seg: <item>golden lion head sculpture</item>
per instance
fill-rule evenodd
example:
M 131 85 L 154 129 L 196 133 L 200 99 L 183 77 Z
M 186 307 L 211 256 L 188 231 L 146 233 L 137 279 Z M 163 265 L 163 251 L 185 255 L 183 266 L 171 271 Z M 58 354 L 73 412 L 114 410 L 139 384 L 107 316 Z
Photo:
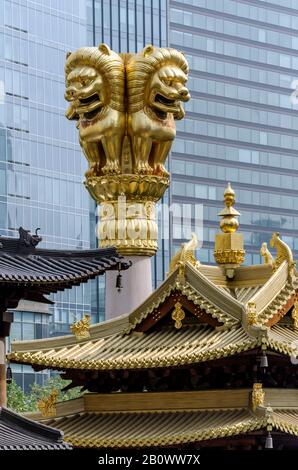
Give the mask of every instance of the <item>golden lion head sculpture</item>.
M 158 117 L 160 113 L 173 113 L 175 118 L 181 119 L 184 115 L 181 105 L 181 101 L 188 101 L 190 97 L 188 90 L 185 86 L 188 76 L 188 64 L 183 54 L 175 49 L 169 48 L 156 48 L 150 45 L 145 47 L 141 53 L 131 56 L 126 67 L 128 96 L 128 112 L 133 113 L 141 111 L 146 105 L 156 111 Z
M 130 57 L 126 66 L 128 106 L 128 132 L 131 142 L 134 171 L 139 174 L 154 174 L 158 176 L 168 176 L 164 164 L 176 134 L 175 119 L 182 119 L 185 115 L 181 102 L 189 101 L 190 95 L 185 85 L 188 77 L 188 65 L 183 53 L 171 48 L 156 48 L 150 45 L 141 52 Z
M 98 109 L 108 105 L 113 109 L 120 111 L 124 111 L 124 66 L 123 61 L 119 55 L 110 50 L 106 44 L 101 44 L 97 47 L 83 47 L 72 53 L 67 53 L 67 59 L 65 65 L 65 78 L 66 86 L 65 99 L 71 103 L 66 115 L 70 119 L 79 119 L 79 116 L 84 116 Z
M 90 168 L 86 175 L 87 176 L 115 173 L 120 173 L 120 161 L 122 150 L 122 144 L 125 131 L 125 122 L 124 103 L 125 85 L 124 64 L 122 58 L 114 52 L 105 44 L 101 44 L 97 47 L 83 47 L 72 53 L 68 53 L 65 68 L 66 86 L 65 99 L 71 103 L 65 115 L 70 119 L 78 120 L 78 125 L 80 136 L 80 144 L 86 157 L 89 162 Z
M 99 176 L 103 174 L 118 174 L 124 171 L 123 159 L 124 150 L 129 155 L 131 172 L 139 174 L 154 174 L 158 176 L 167 176 L 164 164 L 176 134 L 174 120 L 184 118 L 184 112 L 181 103 L 189 100 L 190 95 L 185 85 L 188 73 L 188 64 L 183 54 L 175 49 L 167 48 L 156 48 L 150 45 L 138 54 L 117 54 L 101 43 L 98 47 L 83 47 L 72 53 L 68 53 L 65 68 L 66 88 L 65 99 L 71 103 L 66 113 L 68 119 L 78 120 L 81 146 L 90 166 L 86 176 Z

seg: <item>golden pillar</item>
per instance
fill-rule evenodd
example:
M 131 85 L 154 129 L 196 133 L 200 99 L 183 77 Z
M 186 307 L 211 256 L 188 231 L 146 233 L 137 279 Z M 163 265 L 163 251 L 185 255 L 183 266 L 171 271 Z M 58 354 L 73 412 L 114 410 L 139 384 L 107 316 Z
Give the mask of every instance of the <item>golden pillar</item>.
M 156 219 L 156 204 L 162 197 L 169 185 L 169 175 L 165 168 L 165 162 L 176 134 L 175 120 L 184 118 L 184 111 L 181 103 L 189 100 L 190 94 L 185 85 L 188 77 L 188 64 L 183 54 L 175 49 L 147 46 L 139 54 L 116 54 L 105 44 L 101 44 L 97 47 L 84 47 L 67 54 L 65 69 L 66 87 L 65 98 L 70 103 L 66 115 L 68 119 L 76 120 L 79 133 L 79 142 L 89 165 L 84 184 L 92 197 L 99 206 L 98 238 L 100 247 L 116 247 L 119 253 L 129 257 L 149 258 L 157 252 L 158 230 Z M 136 283 L 144 273 L 144 267 L 134 274 Z M 147 258 L 147 270 L 149 278 L 150 263 Z M 132 276 L 132 267 L 125 276 Z

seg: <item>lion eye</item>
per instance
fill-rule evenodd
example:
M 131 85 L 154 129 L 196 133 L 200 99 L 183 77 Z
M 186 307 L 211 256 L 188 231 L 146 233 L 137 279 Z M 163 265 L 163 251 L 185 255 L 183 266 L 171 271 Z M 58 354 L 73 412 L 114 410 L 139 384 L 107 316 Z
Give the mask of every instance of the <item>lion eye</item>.
M 164 81 L 166 84 L 166 85 L 170 86 L 174 86 L 173 85 L 174 80 L 171 78 L 165 78 Z

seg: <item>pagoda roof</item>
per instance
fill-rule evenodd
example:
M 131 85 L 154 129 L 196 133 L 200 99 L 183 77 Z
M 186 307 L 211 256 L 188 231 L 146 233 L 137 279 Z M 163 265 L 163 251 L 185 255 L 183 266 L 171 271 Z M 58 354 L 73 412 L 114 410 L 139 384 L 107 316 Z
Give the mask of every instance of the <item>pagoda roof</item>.
M 44 424 L 36 422 L 5 408 L 0 408 L 0 450 L 65 450 L 70 449 L 73 447 L 68 443 L 63 442 L 63 432 L 57 429 L 52 428 Z
M 36 419 L 63 430 L 66 441 L 75 446 L 90 448 L 127 448 L 158 447 L 216 439 L 229 436 L 236 436 L 258 430 L 266 430 L 268 426 L 277 431 L 298 436 L 298 390 L 289 390 L 265 389 L 265 402 L 253 411 L 251 405 L 251 394 L 249 390 L 221 390 L 186 392 L 140 393 L 100 395 L 102 394 L 87 394 L 78 399 L 57 404 L 57 416 L 52 418 L 42 418 L 40 414 L 31 415 Z
M 13 362 L 36 365 L 40 368 L 67 369 L 91 369 L 104 370 L 164 367 L 196 363 L 233 355 L 262 346 L 277 352 L 297 357 L 298 331 L 295 322 L 283 317 L 292 309 L 298 296 L 298 274 L 286 257 L 279 259 L 278 265 L 267 263 L 262 265 L 237 267 L 233 279 L 229 279 L 220 266 L 206 266 L 188 261 L 179 264 L 161 285 L 134 311 L 112 320 L 89 327 L 90 338 L 77 340 L 73 335 L 49 339 L 12 343 L 12 352 L 8 357 Z M 183 317 L 180 327 L 174 319 L 177 306 L 181 309 Z
M 186 327 L 180 331 L 163 329 L 146 333 L 118 334 L 102 336 L 99 328 L 90 328 L 91 338 L 86 341 L 69 341 L 69 337 L 60 337 L 46 340 L 22 342 L 16 342 L 12 344 L 13 352 L 8 355 L 9 361 L 25 364 L 35 365 L 53 369 L 77 369 L 102 370 L 125 369 L 139 369 L 174 366 L 179 366 L 207 361 L 230 356 L 259 347 L 265 346 L 270 350 L 296 357 L 298 352 L 297 347 L 298 333 L 289 326 L 276 325 L 266 331 L 260 330 L 258 336 L 250 336 L 240 325 L 225 329 L 214 330 L 212 326 L 198 324 Z
M 94 278 L 99 275 L 104 274 L 106 270 L 114 269 L 118 269 L 120 264 L 122 270 L 128 268 L 130 264 L 124 260 L 124 258 L 118 254 L 115 248 L 84 250 L 58 250 L 54 249 L 38 248 L 37 245 L 42 239 L 36 235 L 31 235 L 20 227 L 20 238 L 0 237 L 0 287 L 18 287 L 25 286 L 30 291 L 25 299 L 32 300 L 37 300 L 36 295 L 41 296 L 38 300 L 42 301 L 42 294 L 46 294 L 59 291 L 87 281 Z M 33 292 L 34 287 L 36 292 Z

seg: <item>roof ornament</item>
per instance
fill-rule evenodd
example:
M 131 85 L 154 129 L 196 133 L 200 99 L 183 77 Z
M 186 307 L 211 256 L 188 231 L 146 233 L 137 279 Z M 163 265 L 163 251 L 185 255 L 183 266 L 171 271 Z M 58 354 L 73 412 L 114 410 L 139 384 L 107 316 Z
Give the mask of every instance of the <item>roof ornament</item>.
M 273 256 L 269 250 L 266 242 L 263 242 L 261 246 L 260 253 L 263 258 L 264 265 L 265 264 L 269 264 L 275 267 L 274 257 Z
M 262 387 L 262 383 L 254 383 L 253 385 L 253 389 L 251 394 L 251 398 L 252 410 L 255 412 L 259 406 L 264 406 L 265 397 L 265 393 Z
M 243 235 L 240 233 L 236 233 L 239 226 L 239 222 L 237 218 L 240 214 L 234 207 L 235 201 L 235 193 L 229 182 L 228 185 L 224 192 L 224 198 L 225 208 L 218 214 L 221 218 L 220 224 L 220 228 L 223 233 L 217 233 L 215 240 L 215 247 L 214 256 L 217 263 L 224 266 L 227 278 L 233 278 L 235 269 L 238 266 L 243 263 L 244 259 L 245 251 L 243 247 Z
M 278 269 L 281 264 L 285 261 L 287 261 L 288 269 L 289 281 L 291 281 L 293 277 L 296 263 L 293 259 L 293 255 L 290 248 L 284 241 L 280 239 L 280 233 L 276 232 L 272 234 L 270 242 L 271 247 L 276 249 L 277 253 L 276 257 L 274 261 L 274 269 Z
M 19 240 L 21 245 L 26 247 L 29 248 L 29 247 L 33 248 L 38 245 L 39 242 L 42 241 L 42 236 L 41 238 L 38 234 L 38 230 L 39 232 L 40 228 L 35 229 L 35 235 L 31 235 L 30 230 L 26 230 L 21 227 L 19 227 Z
M 196 234 L 192 232 L 191 236 L 191 240 L 185 243 L 182 243 L 180 248 L 175 255 L 171 258 L 168 275 L 172 274 L 179 266 L 181 268 L 180 271 L 184 271 L 182 267 L 185 266 L 186 261 L 196 268 L 200 267 L 200 263 L 195 256 L 195 252 L 198 246 L 198 239 Z
M 37 406 L 40 412 L 43 417 L 47 417 L 56 416 L 56 405 L 57 401 L 58 393 L 57 389 L 53 389 L 49 396 L 38 401 Z
M 176 302 L 174 306 L 174 309 L 171 316 L 175 323 L 174 325 L 176 329 L 180 329 L 182 326 L 182 321 L 185 317 L 185 312 L 182 307 L 182 305 L 180 302 Z
M 75 322 L 70 327 L 71 332 L 75 335 L 77 340 L 81 340 L 90 338 L 90 331 L 89 333 L 90 326 L 90 322 L 91 316 L 87 314 L 86 313 L 82 319 Z
M 252 325 L 257 325 L 258 321 L 258 317 L 257 313 L 256 304 L 255 302 L 248 302 L 247 305 L 247 321 L 248 325 L 254 326 Z

